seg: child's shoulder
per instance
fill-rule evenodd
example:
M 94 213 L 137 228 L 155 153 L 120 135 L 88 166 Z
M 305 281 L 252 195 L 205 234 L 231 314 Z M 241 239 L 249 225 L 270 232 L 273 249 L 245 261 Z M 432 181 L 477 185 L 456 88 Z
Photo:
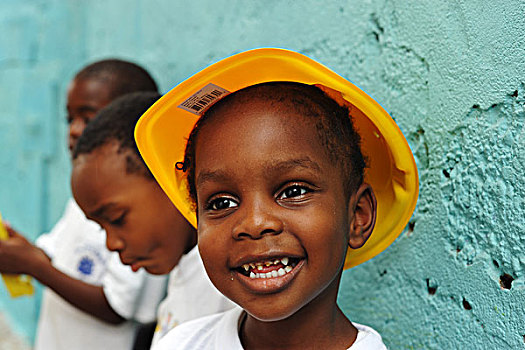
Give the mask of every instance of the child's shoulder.
M 367 326 L 352 322 L 359 332 L 355 341 L 349 349 L 350 350 L 385 350 L 387 349 L 382 340 L 382 338 L 378 332 L 372 328 Z
M 238 337 L 238 321 L 242 311 L 239 306 L 227 311 L 199 318 L 191 321 L 185 322 L 179 325 L 166 334 L 153 349 L 155 350 L 172 349 L 208 349 L 225 348 L 234 350 L 238 349 L 243 350 Z

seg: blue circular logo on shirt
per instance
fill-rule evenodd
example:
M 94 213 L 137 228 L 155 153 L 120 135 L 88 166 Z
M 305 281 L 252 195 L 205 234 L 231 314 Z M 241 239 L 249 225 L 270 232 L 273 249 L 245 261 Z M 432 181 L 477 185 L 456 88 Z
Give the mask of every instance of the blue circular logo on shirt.
M 93 271 L 94 261 L 90 258 L 86 256 L 84 256 L 79 263 L 78 270 L 79 271 L 83 274 L 85 275 L 89 275 L 92 274 Z

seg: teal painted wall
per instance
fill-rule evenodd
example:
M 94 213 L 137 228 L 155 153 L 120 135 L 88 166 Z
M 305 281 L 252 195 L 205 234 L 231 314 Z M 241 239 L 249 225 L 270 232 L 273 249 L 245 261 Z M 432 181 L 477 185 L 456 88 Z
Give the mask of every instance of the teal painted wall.
M 89 61 L 110 56 L 131 59 L 146 66 L 157 79 L 164 91 L 208 64 L 233 53 L 260 46 L 278 46 L 297 50 L 317 59 L 362 87 L 386 107 L 409 139 L 420 169 L 420 200 L 410 224 L 394 245 L 374 260 L 344 273 L 339 302 L 351 319 L 376 327 L 392 349 L 490 349 L 525 348 L 525 44 L 525 2 L 518 0 L 483 1 L 377 0 L 341 1 L 237 1 L 104 0 L 84 1 L 4 0 L 0 2 L 0 176 L 0 211 L 16 226 L 32 238 L 51 227 L 60 214 L 68 194 L 69 162 L 65 148 L 64 91 L 74 72 Z M 38 297 L 11 302 L 0 287 L 0 309 L 6 312 L 15 330 L 31 339 L 38 310 Z

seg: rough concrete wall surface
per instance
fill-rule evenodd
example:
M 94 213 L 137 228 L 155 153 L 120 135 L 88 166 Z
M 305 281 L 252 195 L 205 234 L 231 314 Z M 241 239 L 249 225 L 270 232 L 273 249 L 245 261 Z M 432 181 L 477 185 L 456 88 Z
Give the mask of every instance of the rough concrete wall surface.
M 164 91 L 211 63 L 239 51 L 262 46 L 283 47 L 300 51 L 332 68 L 367 91 L 389 111 L 406 136 L 416 157 L 420 178 L 420 198 L 415 212 L 403 235 L 385 252 L 371 261 L 344 273 L 339 302 L 350 319 L 375 327 L 391 349 L 525 349 L 525 301 L 525 157 L 525 3 L 519 0 L 421 1 L 389 0 L 328 1 L 287 1 L 197 0 L 189 2 L 163 0 L 25 1 L 0 1 L 0 31 L 8 34 L 0 37 L 0 166 L 2 170 L 0 208 L 4 216 L 32 238 L 49 228 L 60 214 L 68 194 L 69 164 L 65 147 L 64 97 L 66 86 L 74 71 L 92 60 L 108 57 L 131 59 L 146 66 L 158 80 Z M 30 338 L 34 331 L 39 299 L 8 300 L 2 288 L 0 307 L 9 314 L 10 324 L 20 334 Z

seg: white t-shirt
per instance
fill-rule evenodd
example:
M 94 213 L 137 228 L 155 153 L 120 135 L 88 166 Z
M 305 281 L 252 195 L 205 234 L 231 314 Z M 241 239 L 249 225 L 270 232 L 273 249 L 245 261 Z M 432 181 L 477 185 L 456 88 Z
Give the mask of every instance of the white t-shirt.
M 158 310 L 157 325 L 152 344 L 156 344 L 166 333 L 176 326 L 184 322 L 231 309 L 236 305 L 220 293 L 212 284 L 207 275 L 197 247 L 196 247 L 182 257 L 177 265 L 170 274 L 168 285 L 168 293 L 166 298 L 162 302 Z
M 137 322 L 150 322 L 156 319 L 156 309 L 165 294 L 166 276 L 153 276 L 142 270 L 136 273 L 121 263 L 117 253 L 110 252 L 105 245 L 106 233 L 94 222 L 87 219 L 75 201 L 71 199 L 67 204 L 64 214 L 49 234 L 40 235 L 35 244 L 45 251 L 51 259 L 54 267 L 72 277 L 97 286 L 103 286 L 104 293 L 109 303 L 116 313 L 128 320 L 119 325 L 112 325 L 102 321 L 74 307 L 48 288 L 44 289 L 34 350 L 131 349 L 134 339 Z
M 192 321 L 186 323 L 175 328 L 164 337 L 160 341 L 152 350 L 221 350 L 225 349 L 232 350 L 243 350 L 238 334 L 238 326 L 240 317 L 243 310 L 239 306 L 226 312 L 205 317 Z M 383 343 L 381 337 L 376 331 L 369 327 L 359 324 L 353 323 L 358 330 L 357 338 L 353 344 L 347 349 L 352 350 L 386 350 L 386 346 Z

